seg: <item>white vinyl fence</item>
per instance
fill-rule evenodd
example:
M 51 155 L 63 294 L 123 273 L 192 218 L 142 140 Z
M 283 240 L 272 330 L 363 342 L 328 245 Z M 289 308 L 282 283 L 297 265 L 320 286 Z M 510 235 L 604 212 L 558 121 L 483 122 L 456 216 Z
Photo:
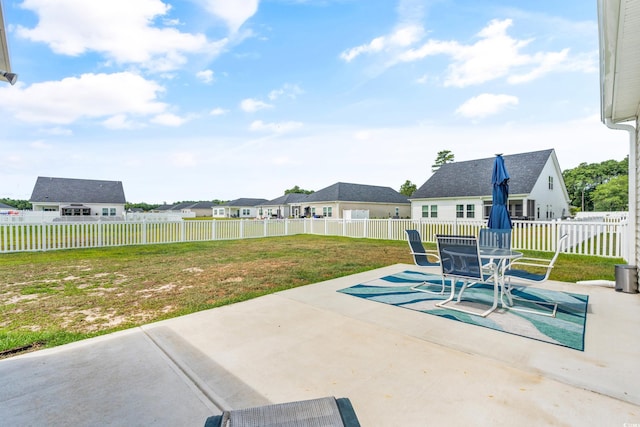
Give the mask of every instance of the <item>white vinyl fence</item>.
M 486 222 L 469 220 L 446 221 L 434 219 L 411 220 L 407 219 L 285 219 L 276 220 L 267 219 L 263 220 L 250 220 L 140 221 L 76 222 L 48 223 L 0 223 L 0 253 L 151 244 L 256 238 L 302 234 L 326 235 L 389 240 L 405 240 L 404 229 L 417 229 L 425 242 L 435 242 L 435 234 L 477 235 Z M 569 253 L 628 259 L 624 250 L 628 232 L 626 221 L 517 221 L 513 221 L 512 244 L 514 249 L 538 251 L 555 251 L 556 242 L 561 235 L 568 233 L 570 237 L 564 251 Z

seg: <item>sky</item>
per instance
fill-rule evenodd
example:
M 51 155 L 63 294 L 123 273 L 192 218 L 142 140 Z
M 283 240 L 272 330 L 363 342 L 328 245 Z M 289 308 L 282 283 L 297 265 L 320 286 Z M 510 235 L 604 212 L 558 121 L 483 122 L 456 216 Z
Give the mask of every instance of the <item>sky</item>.
M 555 148 L 561 170 L 606 160 L 623 160 L 629 153 L 628 133 L 609 129 L 600 121 L 597 7 L 595 0 L 542 0 L 522 2 L 491 0 L 2 0 L 12 71 L 20 75 L 15 86 L 0 81 L 0 197 L 29 200 L 37 176 L 122 181 L 128 203 L 170 203 L 191 200 L 275 199 L 294 186 L 316 191 L 338 182 L 386 186 L 398 190 L 407 179 L 419 187 L 430 177 L 438 151 L 449 150 L 460 161 Z

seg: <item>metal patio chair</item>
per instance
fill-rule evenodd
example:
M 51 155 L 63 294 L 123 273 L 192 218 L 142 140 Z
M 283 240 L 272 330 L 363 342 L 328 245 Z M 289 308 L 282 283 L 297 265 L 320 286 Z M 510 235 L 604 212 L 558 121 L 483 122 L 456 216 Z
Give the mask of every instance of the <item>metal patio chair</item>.
M 438 267 L 440 264 L 440 259 L 437 251 L 430 250 L 426 250 L 423 245 L 420 233 L 416 230 L 412 229 L 405 230 L 407 239 L 415 265 L 419 267 Z M 423 288 L 424 286 L 431 285 L 431 282 L 425 281 L 418 285 L 412 286 L 410 290 L 434 294 L 444 294 L 445 286 L 444 278 L 441 279 L 441 288 L 438 292 Z
M 569 236 L 568 234 L 563 234 L 559 239 L 556 245 L 556 251 L 551 259 L 524 257 L 519 258 L 509 264 L 503 271 L 503 291 L 501 297 L 502 306 L 511 310 L 537 314 L 550 317 L 555 317 L 557 310 L 557 303 L 536 301 L 522 298 L 513 297 L 512 292 L 513 282 L 524 285 L 528 285 L 545 282 L 547 280 L 564 245 Z M 546 312 L 545 311 L 518 307 L 514 306 L 514 301 L 522 301 L 534 306 L 551 306 L 550 311 Z M 504 298 L 505 294 L 509 303 L 505 304 Z
M 499 278 L 496 271 L 497 267 L 494 263 L 482 265 L 478 242 L 476 236 L 462 236 L 436 235 L 441 268 L 442 277 L 451 281 L 451 292 L 449 298 L 441 302 L 435 304 L 436 306 L 475 315 L 486 317 L 497 308 L 498 302 Z M 470 286 L 476 284 L 488 284 L 493 286 L 493 303 L 490 308 L 482 312 L 478 312 L 456 305 L 449 305 L 455 299 L 455 287 L 458 280 L 464 282 L 458 295 L 457 304 L 461 302 L 464 291 Z

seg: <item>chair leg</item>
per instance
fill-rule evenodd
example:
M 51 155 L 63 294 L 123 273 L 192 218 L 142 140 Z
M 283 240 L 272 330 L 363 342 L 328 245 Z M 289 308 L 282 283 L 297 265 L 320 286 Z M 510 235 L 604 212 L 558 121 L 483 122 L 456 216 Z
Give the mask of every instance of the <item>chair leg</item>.
M 553 302 L 544 302 L 514 297 L 511 293 L 512 285 L 510 283 L 502 285 L 503 286 L 500 298 L 502 307 L 506 309 L 521 312 L 539 315 L 542 316 L 555 318 L 557 312 L 558 304 Z M 514 301 L 520 301 L 537 306 L 543 307 L 547 306 L 550 307 L 550 311 L 537 310 L 519 307 L 515 307 Z M 506 294 L 508 302 L 505 304 L 504 297 Z
M 498 284 L 496 281 L 494 284 L 494 300 L 492 306 L 488 309 L 483 312 L 478 312 L 455 306 L 447 306 L 447 304 L 453 301 L 455 297 L 455 281 L 456 280 L 452 279 L 452 290 L 450 296 L 445 300 L 435 304 L 435 306 L 442 308 L 448 309 L 482 317 L 486 317 L 494 311 L 495 311 L 498 305 Z M 476 283 L 477 282 L 464 282 L 463 285 L 463 289 L 467 287 Z M 460 294 L 456 303 L 456 304 L 460 302 Z
M 444 295 L 444 293 L 446 286 L 445 279 L 441 277 L 441 288 L 439 292 L 433 291 L 426 289 L 421 288 L 422 286 L 431 285 L 432 283 L 425 281 L 420 284 L 412 286 L 410 289 L 414 291 L 415 291 L 432 294 L 437 295 Z

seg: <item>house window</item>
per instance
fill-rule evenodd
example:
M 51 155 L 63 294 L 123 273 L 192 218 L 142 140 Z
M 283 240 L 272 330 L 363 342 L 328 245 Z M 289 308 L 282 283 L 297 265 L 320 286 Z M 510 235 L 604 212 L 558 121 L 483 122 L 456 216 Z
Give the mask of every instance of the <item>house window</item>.
M 422 215 L 421 213 L 422 218 L 428 218 L 429 216 L 429 206 L 427 205 L 423 205 L 422 207 L 421 205 Z
M 102 208 L 102 216 L 108 216 L 109 212 L 108 214 L 109 209 L 107 208 Z
M 471 204 L 468 204 L 466 207 L 467 211 L 466 209 L 467 218 L 475 218 L 475 205 Z
M 332 217 L 332 207 L 323 207 L 323 216 L 326 217 Z
M 456 206 L 456 217 L 459 218 L 464 218 L 464 205 L 460 204 L 459 204 L 457 205 Z
M 553 190 L 553 177 L 551 176 L 549 176 L 548 181 L 549 185 L 549 189 L 552 190 Z
M 109 211 L 110 216 L 116 216 L 116 208 L 110 208 L 110 213 Z
M 431 217 L 433 218 L 437 218 L 438 216 L 438 209 L 437 205 L 431 205 Z
M 242 215 L 245 216 L 250 216 L 250 209 L 243 208 L 242 211 Z

